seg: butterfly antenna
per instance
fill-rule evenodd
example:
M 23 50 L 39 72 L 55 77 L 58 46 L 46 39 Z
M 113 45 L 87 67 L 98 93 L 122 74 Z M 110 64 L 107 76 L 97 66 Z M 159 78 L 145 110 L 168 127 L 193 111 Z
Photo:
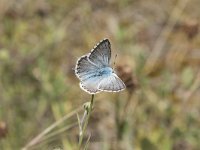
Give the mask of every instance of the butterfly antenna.
M 113 71 L 115 68 L 115 63 L 116 65 L 115 61 L 117 57 L 117 55 L 116 53 L 113 65 Z

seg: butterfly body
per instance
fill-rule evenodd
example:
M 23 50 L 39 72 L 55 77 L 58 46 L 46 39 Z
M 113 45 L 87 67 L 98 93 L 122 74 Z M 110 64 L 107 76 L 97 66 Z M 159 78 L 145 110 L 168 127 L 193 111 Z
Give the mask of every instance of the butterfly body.
M 117 92 L 122 90 L 125 89 L 125 85 L 122 80 L 118 77 L 112 68 L 110 67 L 111 49 L 110 43 L 108 39 L 104 39 L 97 44 L 89 54 L 85 55 L 78 59 L 75 69 L 75 73 L 76 75 L 80 80 L 80 86 L 82 89 L 90 94 L 94 94 L 102 91 L 113 92 Z
M 108 67 L 104 67 L 106 68 L 97 69 L 94 75 L 95 78 L 96 76 L 98 77 L 102 77 L 105 76 L 103 77 L 110 76 L 113 72 L 112 68 Z

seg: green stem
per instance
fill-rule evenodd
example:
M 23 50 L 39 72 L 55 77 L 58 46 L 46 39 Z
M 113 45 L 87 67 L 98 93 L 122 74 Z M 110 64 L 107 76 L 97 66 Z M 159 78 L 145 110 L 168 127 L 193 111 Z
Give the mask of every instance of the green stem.
M 79 140 L 79 146 L 78 144 L 79 150 L 81 149 L 81 147 L 83 140 L 84 135 L 89 121 L 89 119 L 91 115 L 92 110 L 94 101 L 94 94 L 92 94 L 90 105 L 88 111 L 87 116 L 84 123 L 82 131 L 82 135 L 81 133 Z

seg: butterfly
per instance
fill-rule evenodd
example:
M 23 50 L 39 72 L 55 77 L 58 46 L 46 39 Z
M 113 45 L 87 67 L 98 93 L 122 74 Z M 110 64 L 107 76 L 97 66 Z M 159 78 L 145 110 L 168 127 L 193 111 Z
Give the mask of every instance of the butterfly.
M 78 59 L 75 68 L 75 72 L 76 76 L 80 79 L 80 85 L 81 89 L 82 89 L 90 94 L 95 94 L 103 91 L 110 92 L 118 92 L 125 89 L 126 87 L 124 83 L 117 75 L 114 70 L 110 67 L 111 51 L 111 45 L 108 39 L 104 39 L 98 43 L 91 51 L 91 52 L 85 55 L 84 55 Z

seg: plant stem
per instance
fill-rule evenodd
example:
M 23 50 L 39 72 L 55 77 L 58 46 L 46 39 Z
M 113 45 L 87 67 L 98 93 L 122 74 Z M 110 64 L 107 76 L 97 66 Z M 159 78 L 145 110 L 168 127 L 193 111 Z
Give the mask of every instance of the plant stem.
M 82 132 L 79 139 L 79 146 L 78 144 L 79 150 L 81 149 L 81 147 L 83 140 L 84 135 L 89 121 L 89 117 L 90 118 L 93 107 L 94 99 L 94 94 L 92 94 L 90 105 L 87 113 L 87 116 L 84 123 L 83 127 Z

